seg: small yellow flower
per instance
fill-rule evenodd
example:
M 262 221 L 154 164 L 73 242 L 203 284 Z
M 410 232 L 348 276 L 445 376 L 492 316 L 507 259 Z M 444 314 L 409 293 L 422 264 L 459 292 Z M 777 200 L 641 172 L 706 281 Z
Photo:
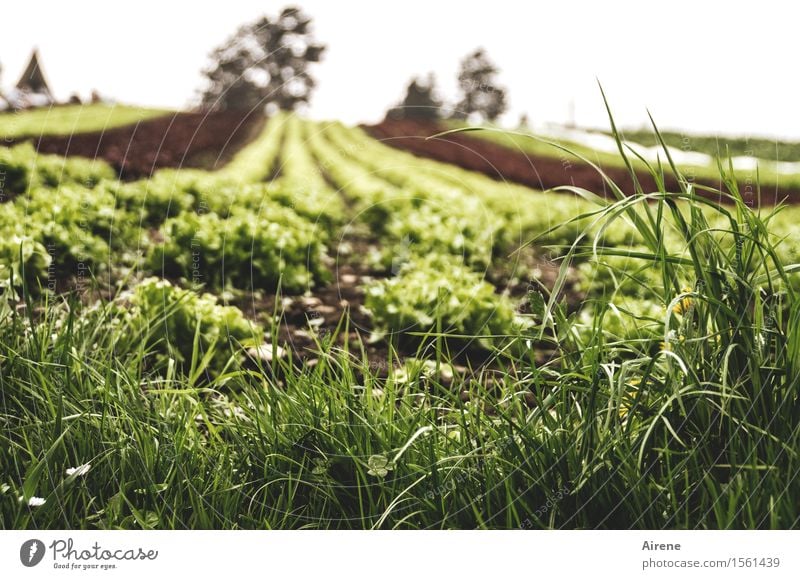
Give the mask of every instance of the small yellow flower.
M 680 300 L 674 305 L 672 309 L 673 313 L 683 315 L 689 310 L 693 303 L 693 298 L 686 296 Z M 693 291 L 693 288 L 687 286 L 681 289 L 683 293 L 688 293 Z
M 636 377 L 626 382 L 628 388 L 624 394 L 619 407 L 619 416 L 623 421 L 627 416 L 631 408 L 633 402 L 633 398 L 638 389 L 638 388 L 641 383 L 641 378 Z

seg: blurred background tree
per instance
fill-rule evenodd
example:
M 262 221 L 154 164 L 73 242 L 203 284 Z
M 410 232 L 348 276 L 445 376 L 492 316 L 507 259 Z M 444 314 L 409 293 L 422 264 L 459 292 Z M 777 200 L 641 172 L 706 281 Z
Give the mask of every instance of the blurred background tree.
M 405 96 L 400 103 L 388 111 L 387 116 L 392 119 L 399 119 L 408 118 L 412 119 L 435 120 L 441 118 L 442 100 L 437 96 L 435 76 L 430 72 L 425 79 L 414 77 L 407 86 Z
M 320 62 L 325 46 L 316 41 L 311 30 L 311 18 L 296 7 L 286 7 L 275 20 L 265 16 L 254 22 L 240 27 L 232 37 L 210 55 L 210 65 L 202 71 L 206 79 L 206 85 L 201 94 L 201 106 L 206 109 L 221 110 L 250 110 L 262 107 L 292 110 L 308 102 L 316 83 L 308 70 L 310 64 Z
M 461 98 L 455 107 L 452 117 L 458 119 L 472 118 L 476 120 L 484 120 L 493 121 L 507 109 L 506 89 L 498 86 L 496 79 L 499 70 L 489 58 L 484 49 L 479 48 L 462 60 L 458 77 L 458 83 L 461 93 Z

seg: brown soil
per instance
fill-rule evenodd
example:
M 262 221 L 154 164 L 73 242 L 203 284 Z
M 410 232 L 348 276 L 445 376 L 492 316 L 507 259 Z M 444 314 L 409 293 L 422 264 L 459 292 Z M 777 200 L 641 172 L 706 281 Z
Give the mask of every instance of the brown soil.
M 362 258 L 375 248 L 375 241 L 358 238 L 346 238 L 347 244 L 353 246 L 347 255 L 337 255 L 331 269 L 334 280 L 301 296 L 277 296 L 271 293 L 257 297 L 251 294 L 241 296 L 233 301 L 247 316 L 262 323 L 267 328 L 274 313 L 281 317 L 276 331 L 277 343 L 298 366 L 312 366 L 318 363 L 321 354 L 319 344 L 334 338 L 335 346 L 343 350 L 346 344 L 355 363 L 352 368 L 357 372 L 365 358 L 371 374 L 385 378 L 393 367 L 399 367 L 405 359 L 420 356 L 420 342 L 412 340 L 395 340 L 391 346 L 387 338 L 371 342 L 372 320 L 364 308 L 365 295 L 364 288 L 370 280 L 384 278 L 390 275 L 387 271 L 371 269 Z M 491 353 L 483 349 L 475 342 L 460 340 L 448 345 L 448 350 L 455 364 L 454 369 L 464 375 L 476 376 L 500 368 L 499 360 Z M 535 288 L 523 278 L 510 271 L 489 271 L 487 278 L 497 287 L 497 291 L 504 291 L 521 302 L 520 312 L 526 313 L 524 296 Z M 539 278 L 545 287 L 552 288 L 558 273 L 558 265 L 541 258 L 529 257 L 526 266 L 539 269 Z M 583 298 L 573 287 L 573 280 L 569 280 L 563 292 L 570 310 L 577 308 Z M 554 352 L 545 345 L 536 348 L 536 363 L 542 364 L 550 360 Z
M 601 195 L 610 196 L 608 186 L 599 173 L 591 166 L 565 154 L 563 158 L 532 155 L 464 133 L 456 133 L 428 140 L 427 137 L 446 131 L 447 127 L 435 122 L 405 119 L 401 120 L 387 119 L 376 125 L 364 127 L 370 135 L 393 147 L 408 151 L 416 155 L 456 165 L 471 170 L 483 173 L 493 178 L 522 184 L 537 189 L 546 189 L 567 185 L 580 187 Z M 620 188 L 625 194 L 630 195 L 635 192 L 634 182 L 627 170 L 616 167 L 603 166 L 603 170 Z M 762 187 L 762 202 L 776 202 L 787 198 L 791 202 L 800 202 L 800 190 L 782 188 L 771 190 Z M 657 187 L 651 175 L 638 171 L 637 178 L 645 192 L 656 191 Z M 665 175 L 665 183 L 668 190 L 679 191 L 678 183 L 674 176 Z M 723 188 L 720 181 L 698 180 L 694 183 L 718 189 Z
M 319 344 L 333 337 L 340 348 L 344 347 L 346 342 L 354 358 L 360 361 L 362 343 L 372 370 L 385 377 L 389 372 L 389 345 L 383 341 L 368 343 L 372 325 L 369 315 L 363 310 L 364 298 L 364 286 L 370 278 L 385 277 L 385 273 L 371 270 L 359 261 L 340 256 L 331 268 L 334 281 L 314 289 L 306 295 L 278 296 L 269 293 L 260 297 L 248 295 L 234 302 L 247 316 L 263 323 L 267 328 L 274 313 L 281 317 L 277 332 L 278 345 L 291 353 L 294 360 L 301 365 L 315 364 L 319 357 Z M 365 256 L 369 243 L 360 241 L 354 255 Z M 349 320 L 347 325 L 341 320 Z
M 47 136 L 22 138 L 2 144 L 13 145 L 23 141 L 31 141 L 40 153 L 103 159 L 111 164 L 123 179 L 147 178 L 157 169 L 171 167 L 190 167 L 213 169 L 223 165 L 261 129 L 264 119 L 260 114 L 234 111 L 224 112 L 181 112 L 99 132 L 78 134 L 66 136 Z

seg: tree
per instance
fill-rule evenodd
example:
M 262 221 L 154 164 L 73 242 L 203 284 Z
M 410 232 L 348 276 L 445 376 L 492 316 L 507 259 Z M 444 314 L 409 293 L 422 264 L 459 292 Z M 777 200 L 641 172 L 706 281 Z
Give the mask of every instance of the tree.
M 471 116 L 476 116 L 486 120 L 493 121 L 507 109 L 506 90 L 498 86 L 496 82 L 496 76 L 499 70 L 491 61 L 484 50 L 479 48 L 462 60 L 458 80 L 459 87 L 462 95 L 453 114 L 454 118 L 464 119 Z
M 388 111 L 387 116 L 394 119 L 401 119 L 405 118 L 427 120 L 435 120 L 441 117 L 442 100 L 437 96 L 435 85 L 435 76 L 430 72 L 425 80 L 415 76 L 407 85 L 405 97 L 399 104 Z
M 201 103 L 204 108 L 219 110 L 248 110 L 269 106 L 291 111 L 309 100 L 316 83 L 308 71 L 309 65 L 320 61 L 326 46 L 316 42 L 311 31 L 311 19 L 298 8 L 290 7 L 284 9 L 275 20 L 265 16 L 252 23 L 243 26 L 225 43 L 214 50 L 210 56 L 211 64 L 203 71 L 207 84 L 201 95 Z

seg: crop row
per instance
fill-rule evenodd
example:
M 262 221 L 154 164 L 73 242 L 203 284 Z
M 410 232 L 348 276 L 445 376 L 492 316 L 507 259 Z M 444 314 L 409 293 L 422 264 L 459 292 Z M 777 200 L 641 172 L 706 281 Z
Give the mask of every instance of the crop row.
M 738 251 L 712 210 L 658 219 L 662 227 L 656 238 L 644 239 L 635 221 L 651 219 L 646 205 L 633 202 L 602 222 L 595 217 L 606 203 L 596 197 L 534 191 L 392 149 L 368 137 L 363 131 L 336 123 L 312 123 L 293 116 L 276 115 L 256 139 L 219 172 L 162 170 L 146 181 L 119 183 L 103 162 L 40 156 L 27 147 L 0 150 L 0 164 L 11 199 L 0 205 L 0 286 L 16 292 L 25 284 L 34 292 L 76 278 L 87 280 L 106 272 L 115 283 L 133 270 L 138 278 L 155 274 L 182 285 L 219 293 L 225 290 L 301 293 L 331 281 L 329 251 L 345 224 L 363 226 L 380 249 L 379 263 L 388 276 L 363 288 L 376 335 L 447 333 L 473 337 L 484 346 L 503 343 L 486 337 L 521 336 L 531 323 L 516 313 L 517 305 L 486 281 L 486 271 L 508 264 L 509 256 L 532 240 L 537 260 L 568 256 L 577 289 L 587 297 L 573 324 L 579 334 L 599 322 L 612 340 L 642 340 L 647 348 L 655 347 L 670 330 L 669 306 L 678 295 L 694 290 L 697 280 L 681 263 L 691 259 L 682 248 L 681 220 L 707 220 L 708 243 L 719 243 L 731 256 Z M 770 219 L 771 236 L 780 238 L 778 257 L 786 262 L 797 262 L 796 209 L 786 209 Z M 676 263 L 669 278 L 649 267 L 645 255 L 668 257 Z M 739 262 L 744 270 L 759 267 L 752 256 Z

